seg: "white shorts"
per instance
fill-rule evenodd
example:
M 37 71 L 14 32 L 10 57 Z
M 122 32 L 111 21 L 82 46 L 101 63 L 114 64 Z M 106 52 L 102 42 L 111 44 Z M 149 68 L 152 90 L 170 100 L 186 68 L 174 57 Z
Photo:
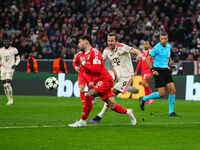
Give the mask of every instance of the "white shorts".
M 12 80 L 13 76 L 14 70 L 10 70 L 2 71 L 1 69 L 1 80 L 9 80 L 7 79 Z
M 128 88 L 132 82 L 133 80 L 133 76 L 129 76 L 125 77 L 122 77 L 118 79 L 119 80 L 115 82 L 117 83 L 115 83 L 113 88 L 119 91 L 124 93 L 125 92 L 129 89 Z

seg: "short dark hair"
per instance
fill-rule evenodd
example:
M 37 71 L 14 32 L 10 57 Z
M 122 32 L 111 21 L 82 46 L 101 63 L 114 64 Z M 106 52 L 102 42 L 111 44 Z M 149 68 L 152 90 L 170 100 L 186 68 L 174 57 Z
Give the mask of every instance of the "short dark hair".
M 163 30 L 160 34 L 160 36 L 168 36 L 168 33 L 164 31 Z
M 87 35 L 81 35 L 79 38 L 79 39 L 86 40 L 90 43 L 91 43 L 91 38 Z
M 115 32 L 112 32 L 108 33 L 108 36 L 114 36 L 116 41 L 118 41 L 118 36 Z
M 150 42 L 150 37 L 148 36 L 144 36 L 144 39 L 142 39 L 146 42 Z

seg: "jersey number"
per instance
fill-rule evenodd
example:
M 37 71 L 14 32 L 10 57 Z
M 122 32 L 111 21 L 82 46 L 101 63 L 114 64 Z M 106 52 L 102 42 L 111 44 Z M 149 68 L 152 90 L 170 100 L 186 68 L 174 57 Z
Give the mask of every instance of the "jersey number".
M 117 58 L 113 58 L 113 63 L 117 65 L 120 65 L 120 60 L 117 56 Z

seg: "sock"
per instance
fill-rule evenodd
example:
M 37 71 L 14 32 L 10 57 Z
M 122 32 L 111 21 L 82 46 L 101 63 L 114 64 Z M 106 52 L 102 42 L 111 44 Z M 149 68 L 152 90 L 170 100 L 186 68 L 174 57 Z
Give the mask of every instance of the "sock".
M 114 109 L 113 110 L 118 113 L 125 114 L 127 113 L 127 109 L 120 105 L 121 104 L 116 104 Z
M 160 98 L 159 92 L 155 92 L 151 93 L 151 94 L 146 96 L 141 99 L 145 101 L 146 101 L 150 99 L 155 99 Z
M 8 92 L 9 94 L 8 87 L 4 85 L 4 91 L 7 98 L 9 101 L 9 95 Z
M 175 97 L 175 94 L 169 94 L 168 100 L 169 106 L 169 113 L 175 112 L 174 111 Z
M 11 84 L 8 84 L 8 92 L 9 100 L 11 100 L 12 102 L 13 98 L 13 92 Z
M 87 94 L 85 97 L 85 100 L 82 101 L 83 105 L 83 107 L 81 117 L 82 120 L 87 120 L 88 117 L 92 109 L 92 100 L 93 98 Z
M 84 92 L 80 92 L 80 98 L 82 101 L 85 100 L 85 93 Z
M 5 94 L 8 99 L 8 101 L 13 101 L 12 88 L 11 84 L 7 83 L 5 84 L 4 85 L 4 90 Z
M 146 86 L 148 87 L 145 87 L 145 96 L 146 96 L 152 93 L 150 86 Z
M 104 105 L 101 111 L 97 116 L 101 117 L 102 118 L 105 113 L 108 109 L 108 104 L 106 103 L 104 103 Z

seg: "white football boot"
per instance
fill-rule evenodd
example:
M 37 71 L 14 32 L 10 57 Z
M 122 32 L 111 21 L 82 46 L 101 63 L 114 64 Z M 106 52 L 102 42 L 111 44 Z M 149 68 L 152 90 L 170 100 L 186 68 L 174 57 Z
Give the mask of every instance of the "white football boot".
M 74 122 L 76 123 L 68 124 L 69 127 L 83 127 L 87 126 L 86 120 L 85 120 L 79 119 L 81 120 Z
M 136 119 L 133 113 L 133 110 L 131 109 L 127 109 L 127 114 L 129 117 L 131 121 L 131 124 L 135 126 L 137 123 Z
M 14 103 L 12 98 L 11 100 L 10 98 L 10 101 L 9 99 L 6 105 L 12 105 Z

